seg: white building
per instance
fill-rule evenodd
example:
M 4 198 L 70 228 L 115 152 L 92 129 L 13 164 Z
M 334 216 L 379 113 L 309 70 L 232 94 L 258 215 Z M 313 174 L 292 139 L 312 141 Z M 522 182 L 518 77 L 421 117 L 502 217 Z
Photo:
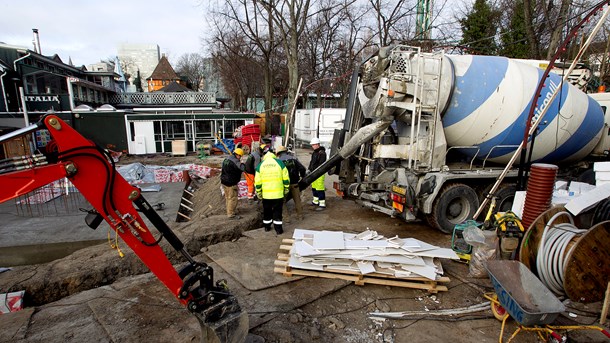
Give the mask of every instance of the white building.
M 147 92 L 146 79 L 150 77 L 155 68 L 158 64 L 161 57 L 159 45 L 153 44 L 120 44 L 117 49 L 117 55 L 124 65 L 124 73 L 129 75 L 129 84 L 133 84 L 134 80 L 137 76 L 137 71 L 140 70 L 140 77 L 142 81 L 142 88 Z

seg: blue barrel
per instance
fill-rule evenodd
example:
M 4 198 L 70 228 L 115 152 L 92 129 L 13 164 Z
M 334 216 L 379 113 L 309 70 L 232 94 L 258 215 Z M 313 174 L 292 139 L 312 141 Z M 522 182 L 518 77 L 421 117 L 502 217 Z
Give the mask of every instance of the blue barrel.
M 445 55 L 453 66 L 455 81 L 446 111 L 441 115 L 448 146 L 480 146 L 477 158 L 484 159 L 487 155 L 492 162 L 507 163 L 523 138 L 528 116 L 536 88 L 543 74 L 543 70 L 518 61 L 496 56 Z M 586 94 L 567 82 L 561 84 L 561 76 L 551 73 L 541 93 L 542 108 L 550 106 L 541 123 L 535 140 L 532 162 L 559 163 L 581 160 L 591 152 L 600 139 L 604 123 L 604 115 L 601 106 Z M 559 88 L 559 93 L 553 102 L 549 102 L 553 92 Z M 540 108 L 535 111 L 535 117 L 541 113 Z M 497 146 L 514 146 L 501 148 Z

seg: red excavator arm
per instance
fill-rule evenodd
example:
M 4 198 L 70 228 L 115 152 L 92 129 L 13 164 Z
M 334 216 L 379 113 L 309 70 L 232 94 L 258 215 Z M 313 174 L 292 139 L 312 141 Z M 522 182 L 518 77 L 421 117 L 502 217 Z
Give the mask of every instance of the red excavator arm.
M 41 129 L 48 129 L 52 139 L 42 157 L 22 159 L 8 159 L 0 162 L 0 203 L 19 196 L 66 176 L 96 210 L 88 216 L 88 224 L 94 228 L 104 219 L 156 276 L 202 323 L 203 339 L 209 342 L 242 342 L 248 331 L 247 316 L 240 308 L 236 299 L 228 290 L 224 282 L 214 282 L 212 268 L 206 264 L 194 261 L 180 240 L 142 196 L 138 188 L 130 185 L 114 168 L 114 163 L 107 152 L 85 138 L 55 115 L 49 113 L 36 124 L 1 137 L 0 142 Z M 178 272 L 170 262 L 159 244 L 163 238 L 188 261 Z M 159 232 L 154 234 L 149 230 L 137 210 L 144 214 Z

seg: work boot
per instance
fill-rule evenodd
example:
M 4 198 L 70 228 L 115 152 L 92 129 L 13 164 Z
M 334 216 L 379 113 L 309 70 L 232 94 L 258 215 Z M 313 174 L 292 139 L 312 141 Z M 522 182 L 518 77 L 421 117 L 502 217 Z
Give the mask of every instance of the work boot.
M 279 226 L 275 226 L 275 230 L 277 235 L 280 235 L 284 232 L 282 227 L 281 225 Z
M 237 215 L 231 215 L 233 216 L 229 216 L 228 219 L 234 220 L 241 219 L 241 216 Z
M 264 231 L 267 232 L 271 231 L 271 226 L 270 225 L 268 226 L 264 226 Z

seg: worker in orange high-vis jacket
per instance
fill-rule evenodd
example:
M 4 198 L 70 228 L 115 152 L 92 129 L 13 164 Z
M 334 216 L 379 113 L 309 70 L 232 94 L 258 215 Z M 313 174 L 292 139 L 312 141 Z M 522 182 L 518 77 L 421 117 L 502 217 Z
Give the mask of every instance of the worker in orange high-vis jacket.
M 260 164 L 256 167 L 255 176 L 255 190 L 258 198 L 262 199 L 263 209 L 263 224 L 265 231 L 270 231 L 272 222 L 277 234 L 283 234 L 282 219 L 282 213 L 284 197 L 289 192 L 290 180 L 288 171 L 283 162 L 276 158 L 276 155 L 270 150 L 263 156 Z

